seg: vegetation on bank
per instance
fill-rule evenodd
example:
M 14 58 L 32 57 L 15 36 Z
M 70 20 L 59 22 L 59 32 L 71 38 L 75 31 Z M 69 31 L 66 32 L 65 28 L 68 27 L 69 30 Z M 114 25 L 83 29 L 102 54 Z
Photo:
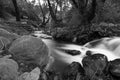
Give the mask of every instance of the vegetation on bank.
M 76 28 L 76 26 L 69 28 L 70 27 L 58 28 L 57 29 L 53 31 L 52 35 L 54 39 L 60 41 L 60 40 L 64 41 L 69 42 L 80 44 L 82 45 L 88 42 L 93 40 L 98 39 L 105 37 L 120 36 L 120 26 L 119 24 L 107 23 L 103 23 L 99 24 L 95 24 L 83 26 L 77 26 Z M 86 27 L 90 27 L 90 29 L 88 30 L 83 29 Z

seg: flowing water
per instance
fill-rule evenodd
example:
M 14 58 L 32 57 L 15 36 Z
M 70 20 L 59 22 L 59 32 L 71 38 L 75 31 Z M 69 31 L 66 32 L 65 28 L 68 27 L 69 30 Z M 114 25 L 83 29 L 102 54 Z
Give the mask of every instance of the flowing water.
M 57 42 L 51 39 L 42 39 L 43 42 L 48 46 L 50 55 L 54 58 L 54 61 L 50 68 L 51 69 L 55 69 L 57 71 L 61 71 L 68 65 L 75 61 L 76 62 L 78 62 L 82 64 L 81 62 L 84 56 L 85 58 L 86 54 L 86 51 L 90 50 L 90 52 L 91 50 L 93 54 L 98 53 L 100 53 L 106 55 L 108 58 L 108 60 L 113 60 L 120 57 L 120 54 L 119 56 L 114 53 L 112 53 L 114 52 L 107 49 L 106 50 L 106 46 L 104 49 L 104 45 L 99 45 L 99 48 L 95 48 L 91 49 L 84 47 L 83 46 L 74 44 L 66 43 Z M 62 50 L 60 49 L 62 49 L 77 50 L 81 52 L 80 54 L 74 55 L 74 56 L 67 53 L 66 53 Z
M 100 53 L 106 55 L 108 58 L 108 60 L 113 60 L 120 57 L 120 56 L 115 55 L 114 53 L 108 50 L 101 45 L 100 44 L 99 48 L 95 48 L 91 49 L 86 48 L 80 45 L 72 44 L 64 43 L 60 43 L 59 41 L 59 43 L 53 40 L 49 39 L 42 39 L 44 43 L 48 46 L 51 56 L 53 56 L 55 60 L 54 61 L 50 68 L 51 69 L 53 69 L 59 72 L 65 70 L 63 69 L 71 63 L 75 61 L 76 62 L 77 62 L 81 63 L 82 66 L 82 62 L 83 57 L 87 56 L 86 55 L 86 51 L 88 50 L 92 51 L 92 54 Z M 81 54 L 75 55 L 74 56 L 64 52 L 65 51 L 60 50 L 62 49 L 77 50 L 81 52 Z
M 78 50 L 80 51 L 81 46 L 73 44 L 68 44 L 57 42 L 53 40 L 49 39 L 42 39 L 44 43 L 48 46 L 49 50 L 50 53 L 53 58 L 54 56 L 54 61 L 50 68 L 51 69 L 53 69 L 57 71 L 61 71 L 67 66 L 71 63 L 75 61 L 81 63 L 81 61 L 83 57 L 83 55 L 82 54 L 78 55 L 76 55 L 74 56 L 64 52 L 65 51 L 60 50 L 63 49 Z

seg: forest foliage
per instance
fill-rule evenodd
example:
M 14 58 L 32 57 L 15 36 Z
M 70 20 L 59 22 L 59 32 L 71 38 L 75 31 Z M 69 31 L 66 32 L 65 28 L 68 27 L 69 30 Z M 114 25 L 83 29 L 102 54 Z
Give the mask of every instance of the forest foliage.
M 39 29 L 43 28 L 52 35 L 56 38 L 59 37 L 58 39 L 61 39 L 61 37 L 67 40 L 67 39 L 73 41 L 71 40 L 77 37 L 77 38 L 79 42 L 79 37 L 84 36 L 80 34 L 88 31 L 88 34 L 91 33 L 92 25 L 99 26 L 101 27 L 101 23 L 104 23 L 108 25 L 110 24 L 108 23 L 117 24 L 119 25 L 120 20 L 120 8 L 119 4 L 120 4 L 119 0 L 80 0 L 30 0 L 32 1 L 26 0 L 8 0 L 10 1 L 4 0 L 0 0 L 0 9 L 1 9 L 0 13 L 0 17 L 5 19 L 10 20 L 14 18 L 18 21 L 26 22 L 27 20 L 27 23 L 32 25 L 34 27 Z M 72 37 L 69 36 L 72 34 Z M 103 24 L 103 26 L 107 26 L 105 25 Z M 114 25 L 112 26 L 117 26 L 115 25 Z M 73 29 L 70 28 L 75 28 Z

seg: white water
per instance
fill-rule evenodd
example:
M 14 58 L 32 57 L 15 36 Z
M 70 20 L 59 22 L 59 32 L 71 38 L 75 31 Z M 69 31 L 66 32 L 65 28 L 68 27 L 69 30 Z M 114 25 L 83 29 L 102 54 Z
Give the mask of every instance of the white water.
M 55 55 L 62 58 L 64 60 L 64 59 L 68 61 L 64 61 L 66 62 L 71 63 L 72 61 L 76 61 L 82 63 L 78 60 L 84 57 L 85 55 L 86 57 L 86 51 L 90 50 L 91 52 L 92 50 L 92 54 L 100 53 L 106 55 L 108 58 L 108 60 L 113 60 L 117 58 L 120 58 L 120 56 L 118 56 L 118 55 L 113 52 L 115 51 L 111 51 L 109 50 L 105 47 L 103 46 L 105 45 L 99 45 L 99 47 L 95 48 L 90 48 L 90 49 L 79 45 L 73 44 L 68 44 L 58 43 L 52 40 L 48 39 L 42 39 L 46 44 L 48 46 L 50 51 L 51 51 L 51 55 Z M 76 55 L 76 56 L 69 55 L 66 53 L 60 50 L 61 49 L 62 49 L 77 50 L 81 52 L 81 54 L 80 55 Z
M 106 55 L 109 61 L 112 60 L 117 59 L 115 58 L 120 58 L 120 56 L 117 55 L 111 51 L 110 51 L 103 47 L 105 46 L 101 45 L 97 48 L 94 48 L 90 49 L 79 45 L 73 44 L 67 44 L 63 43 L 65 44 L 56 42 L 54 40 L 46 39 L 42 39 L 49 48 L 50 52 L 50 53 L 54 58 L 55 60 L 53 61 L 55 61 L 51 67 L 52 68 L 56 70 L 57 71 L 62 71 L 66 66 L 75 61 L 76 62 L 77 62 L 81 63 L 82 66 L 82 62 L 83 57 L 87 56 L 86 55 L 86 51 L 88 50 L 92 51 L 92 54 L 100 53 Z M 79 55 L 74 55 L 76 56 L 69 55 L 61 50 L 59 49 L 64 49 L 77 50 L 81 52 L 81 54 Z
M 79 45 L 73 44 L 59 43 L 51 39 L 42 39 L 44 43 L 48 46 L 49 50 L 49 51 L 51 55 L 54 59 L 54 61 L 50 68 L 57 70 L 55 71 L 60 71 L 66 67 L 66 66 L 75 61 L 76 62 L 78 62 L 82 64 L 81 62 L 84 56 L 85 58 L 86 54 L 86 51 L 90 50 L 91 52 L 92 50 L 92 54 L 100 53 L 106 55 L 109 61 L 112 60 L 117 59 L 115 58 L 120 58 L 120 55 L 117 54 L 118 51 L 120 51 L 120 49 L 116 49 L 119 50 L 115 52 L 108 49 L 103 45 L 102 44 L 95 48 L 87 48 Z M 81 54 L 73 56 L 68 54 L 61 50 L 62 49 L 64 49 L 77 50 L 81 52 Z M 118 48 L 120 48 L 119 46 Z M 113 42 L 112 43 L 113 45 Z

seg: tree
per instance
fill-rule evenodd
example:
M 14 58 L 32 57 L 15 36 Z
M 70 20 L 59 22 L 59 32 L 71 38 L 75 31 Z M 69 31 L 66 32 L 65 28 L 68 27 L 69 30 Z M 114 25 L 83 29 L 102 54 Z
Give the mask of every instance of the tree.
M 16 14 L 16 21 L 20 21 L 20 14 L 19 9 L 17 3 L 17 1 L 16 0 L 12 0 L 15 10 Z
M 94 19 L 96 11 L 96 7 L 99 5 L 97 5 L 98 3 L 97 2 L 99 1 L 103 3 L 106 1 L 104 0 L 71 0 L 72 3 L 79 12 L 79 13 L 81 16 L 81 20 L 82 18 L 81 23 L 82 24 L 90 24 L 93 19 Z
M 49 17 L 46 21 L 46 16 L 44 15 L 46 15 L 42 7 L 40 0 L 38 0 L 39 6 L 43 17 L 42 22 L 43 23 L 39 25 L 42 27 L 46 27 L 45 26 L 49 20 Z
M 56 16 L 53 10 L 51 5 L 50 0 L 47 0 L 49 8 L 49 9 L 51 16 L 55 23 L 57 23 L 57 21 L 58 21 Z

